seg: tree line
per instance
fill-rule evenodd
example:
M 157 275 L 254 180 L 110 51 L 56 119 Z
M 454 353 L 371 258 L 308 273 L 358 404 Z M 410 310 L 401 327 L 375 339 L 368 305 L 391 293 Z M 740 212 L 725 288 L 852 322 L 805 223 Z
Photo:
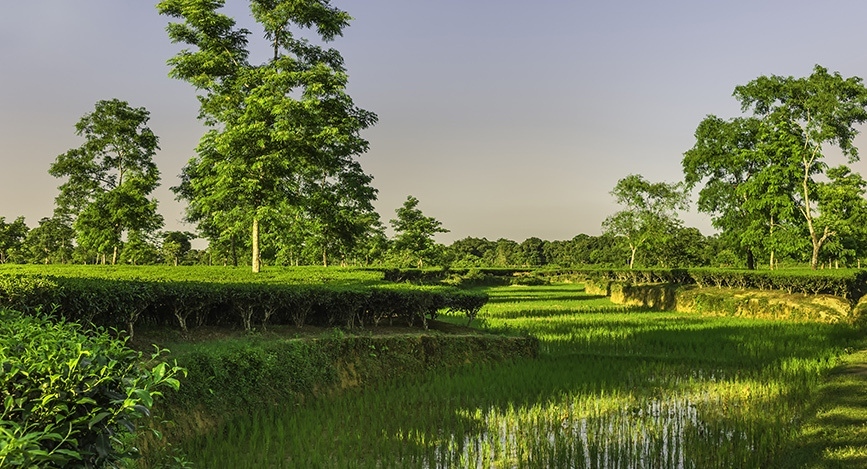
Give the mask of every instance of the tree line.
M 436 219 L 426 216 L 417 208 L 418 200 L 411 196 L 397 211 L 412 211 L 412 217 L 398 215 L 395 222 L 402 218 L 400 230 L 388 238 L 381 225 L 375 233 L 362 239 L 352 250 L 341 251 L 336 264 L 355 266 L 394 267 L 447 267 L 462 268 L 485 267 L 520 267 L 543 268 L 592 266 L 609 267 L 627 267 L 631 259 L 631 251 L 626 238 L 605 234 L 596 236 L 580 234 L 568 240 L 544 240 L 534 236 L 521 241 L 502 238 L 496 240 L 474 237 L 463 238 L 447 245 L 436 242 L 433 237 L 436 232 L 427 228 L 434 226 L 443 229 Z M 9 263 L 94 263 L 93 255 L 74 244 L 74 231 L 49 218 L 41 220 L 39 226 L 29 230 L 22 217 L 9 223 L 0 217 L 0 258 Z M 239 254 L 250 250 L 250 245 L 237 244 L 234 252 L 225 246 L 211 244 L 203 250 L 191 249 L 192 232 L 169 231 L 159 233 L 142 243 L 124 243 L 119 253 L 119 263 L 130 264 L 209 265 L 232 265 L 249 266 L 249 259 Z M 670 233 L 665 241 L 638 252 L 635 258 L 636 265 L 670 267 L 701 266 L 738 267 L 736 255 L 726 249 L 718 236 L 703 236 L 697 228 L 681 227 Z M 261 261 L 267 265 L 323 265 L 322 256 L 315 245 L 297 247 L 294 257 L 283 257 L 289 250 L 269 246 L 261 252 Z
M 221 12 L 223 0 L 161 0 L 156 9 L 172 20 L 167 27 L 168 40 L 186 47 L 168 60 L 170 77 L 190 83 L 200 102 L 199 117 L 207 128 L 172 192 L 187 205 L 184 220 L 196 226 L 195 233 L 161 231 L 165 223 L 151 194 L 161 181 L 153 157 L 159 149 L 159 138 L 148 128 L 149 112 L 117 98 L 100 101 L 74 125 L 84 144 L 57 156 L 48 173 L 64 180 L 55 201 L 55 213 L 31 229 L 20 218 L 10 222 L 0 219 L 0 262 L 81 263 L 198 263 L 248 265 L 257 273 L 263 263 L 276 265 L 383 264 L 419 267 L 456 264 L 499 266 L 592 265 L 665 266 L 730 265 L 754 269 L 758 264 L 807 263 L 814 269 L 827 262 L 856 266 L 867 251 L 867 182 L 847 165 L 831 166 L 825 154 L 833 147 L 851 163 L 859 159 L 854 139 L 867 117 L 867 90 L 859 77 L 845 78 L 817 65 L 809 77 L 762 76 L 733 91 L 745 115 L 727 119 L 708 114 L 695 130 L 695 144 L 682 155 L 683 181 L 672 183 L 648 181 L 636 174 L 623 177 L 611 192 L 622 209 L 603 220 L 601 237 L 582 235 L 567 241 L 464 239 L 448 247 L 435 244 L 433 235 L 447 231 L 440 222 L 420 212 L 418 199 L 410 195 L 390 222 L 395 234 L 390 240 L 373 205 L 378 193 L 357 159 L 370 147 L 360 133 L 377 122 L 376 114 L 356 106 L 346 90 L 348 76 L 341 53 L 326 45 L 341 34 L 352 18 L 326 0 L 249 0 L 250 14 L 262 31 L 262 41 L 249 41 L 252 33 Z M 679 220 L 694 190 L 698 190 L 698 210 L 709 214 L 719 234 L 708 238 Z M 192 250 L 190 242 L 196 235 L 209 241 L 207 251 Z M 250 57 L 268 57 L 256 63 Z
M 867 89 L 859 77 L 845 78 L 816 64 L 809 77 L 761 76 L 745 85 L 737 86 L 733 93 L 745 115 L 727 119 L 709 114 L 696 128 L 694 146 L 683 154 L 684 181 L 677 183 L 651 183 L 639 175 L 631 175 L 619 181 L 612 193 L 624 208 L 604 221 L 605 232 L 627 239 L 633 255 L 645 246 L 664 242 L 668 232 L 682 225 L 676 211 L 685 208 L 689 191 L 698 188 L 698 210 L 710 215 L 723 247 L 748 269 L 755 269 L 759 261 L 773 270 L 783 261 L 807 263 L 813 270 L 827 262 L 860 267 L 860 260 L 867 252 L 867 181 L 845 164 L 830 166 L 828 152 L 833 148 L 851 164 L 860 158 L 854 142 L 860 125 L 867 121 Z

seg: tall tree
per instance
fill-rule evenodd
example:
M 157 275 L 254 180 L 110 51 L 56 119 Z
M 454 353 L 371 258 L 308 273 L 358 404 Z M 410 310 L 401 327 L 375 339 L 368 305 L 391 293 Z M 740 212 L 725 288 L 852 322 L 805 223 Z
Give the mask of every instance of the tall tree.
M 827 170 L 826 175 L 828 180 L 817 183 L 816 192 L 816 201 L 819 215 L 814 220 L 817 230 L 834 233 L 834 237 L 828 242 L 827 247 L 830 252 L 828 259 L 850 261 L 867 254 L 867 201 L 864 196 L 867 191 L 867 183 L 859 173 L 853 173 L 845 164 Z
M 684 154 L 682 162 L 686 186 L 689 190 L 704 180 L 704 187 L 699 191 L 698 210 L 711 215 L 713 226 L 723 231 L 723 238 L 733 251 L 742 253 L 749 269 L 755 269 L 755 257 L 760 253 L 768 253 L 772 266 L 774 253 L 783 248 L 782 238 L 792 218 L 794 208 L 792 195 L 798 170 L 789 153 L 772 148 L 766 144 L 767 132 L 761 119 L 750 117 L 725 120 L 711 114 L 701 122 L 695 132 L 696 144 Z
M 523 266 L 532 267 L 540 267 L 546 265 L 548 261 L 545 254 L 545 249 L 546 242 L 537 237 L 530 237 L 521 242 L 519 246 L 522 263 Z
M 837 234 L 832 226 L 827 225 L 821 226 L 817 223 L 818 209 L 815 175 L 823 173 L 826 168 L 824 151 L 826 146 L 836 146 L 852 163 L 858 159 L 858 151 L 853 141 L 858 132 L 857 125 L 867 121 L 867 90 L 859 77 L 844 78 L 837 72 L 830 74 L 826 68 L 816 65 L 811 76 L 801 78 L 774 76 L 762 76 L 745 85 L 736 87 L 734 95 L 740 102 L 744 112 L 750 110 L 770 129 L 771 145 L 794 155 L 798 162 L 801 174 L 797 195 L 797 208 L 806 223 L 812 248 L 810 264 L 813 269 L 817 268 L 820 249 L 828 239 Z
M 410 195 L 401 207 L 395 210 L 397 217 L 389 221 L 395 232 L 393 247 L 399 258 L 405 262 L 414 262 L 420 268 L 434 259 L 437 251 L 437 246 L 433 238 L 436 233 L 446 233 L 450 231 L 442 227 L 442 223 L 432 217 L 425 216 L 422 211 L 418 208 L 419 200 Z
M 59 156 L 49 169 L 51 176 L 69 178 L 59 187 L 60 192 L 56 199 L 56 213 L 60 218 L 73 219 L 79 245 L 100 254 L 104 259 L 107 252 L 112 251 L 112 263 L 116 263 L 118 253 L 124 234 L 130 230 L 149 232 L 159 229 L 163 223 L 162 217 L 156 213 L 157 201 L 148 197 L 159 184 L 159 172 L 152 159 L 158 147 L 158 138 L 147 126 L 150 114 L 145 108 L 133 108 L 125 101 L 114 99 L 96 102 L 94 111 L 83 116 L 76 125 L 76 134 L 86 139 L 84 144 Z
M 4 217 L 0 217 L 0 264 L 6 263 L 17 256 L 21 250 L 25 239 L 29 230 L 25 222 L 24 217 L 18 217 L 14 222 L 6 223 Z
M 832 225 L 819 223 L 821 215 L 817 178 L 826 172 L 825 149 L 834 145 L 852 162 L 859 158 L 853 139 L 858 133 L 857 126 L 867 120 L 867 90 L 859 77 L 844 78 L 816 64 L 810 76 L 801 78 L 774 76 L 762 76 L 745 85 L 736 87 L 734 93 L 744 112 L 751 112 L 751 116 L 725 121 L 710 115 L 696 130 L 697 144 L 685 154 L 683 164 L 687 184 L 693 186 L 703 180 L 707 181 L 700 194 L 699 208 L 712 214 L 716 225 L 735 238 L 750 253 L 762 241 L 771 256 L 770 263 L 774 264 L 773 256 L 777 249 L 795 249 L 799 244 L 794 235 L 802 226 L 811 246 L 810 262 L 812 269 L 817 267 L 821 248 L 839 232 Z
M 372 226 L 379 222 L 379 217 L 372 204 L 376 197 L 376 190 L 370 186 L 372 177 L 364 173 L 356 162 L 348 162 L 347 166 L 330 178 L 325 177 L 310 186 L 306 193 L 306 211 L 312 219 L 313 232 L 308 241 L 319 249 L 323 266 L 327 266 L 329 253 L 339 254 L 345 264 L 346 257 L 360 242 L 365 235 L 369 234 Z
M 603 231 L 607 234 L 624 237 L 630 246 L 629 268 L 633 269 L 638 249 L 653 243 L 663 243 L 673 227 L 678 227 L 682 224 L 677 216 L 677 210 L 686 208 L 687 204 L 686 194 L 678 184 L 660 183 L 651 183 L 641 176 L 632 174 L 618 181 L 611 193 L 619 204 L 625 206 L 624 209 L 610 216 L 603 221 Z
M 160 13 L 184 21 L 168 25 L 167 31 L 172 41 L 191 45 L 169 61 L 172 77 L 189 82 L 200 91 L 200 116 L 211 129 L 202 137 L 195 156 L 185 167 L 182 185 L 175 189 L 179 196 L 189 201 L 188 219 L 203 225 L 212 241 L 216 233 L 237 232 L 239 227 L 246 225 L 250 233 L 252 271 L 260 271 L 260 222 L 281 218 L 287 209 L 306 206 L 311 185 L 337 181 L 358 155 L 368 150 L 368 143 L 359 133 L 376 122 L 376 115 L 355 106 L 346 91 L 347 77 L 340 52 L 316 45 L 299 35 L 300 30 L 312 30 L 325 43 L 342 34 L 350 19 L 347 13 L 331 6 L 329 0 L 250 0 L 251 15 L 264 29 L 264 36 L 268 43 L 270 59 L 261 65 L 249 62 L 248 30 L 237 28 L 233 19 L 216 11 L 224 5 L 224 0 L 163 0 L 157 6 Z
M 182 260 L 192 248 L 191 240 L 195 238 L 193 234 L 188 232 L 174 231 L 164 232 L 162 236 L 161 252 L 165 262 L 178 266 Z
M 49 264 L 54 263 L 65 263 L 71 260 L 74 247 L 73 242 L 75 233 L 71 226 L 59 217 L 41 218 L 38 226 L 29 231 L 25 240 L 24 245 L 29 262 Z
M 496 243 L 489 241 L 485 238 L 478 238 L 468 237 L 463 239 L 454 241 L 447 249 L 450 264 L 455 267 L 481 267 L 484 263 L 483 258 L 490 257 L 489 252 L 496 250 Z

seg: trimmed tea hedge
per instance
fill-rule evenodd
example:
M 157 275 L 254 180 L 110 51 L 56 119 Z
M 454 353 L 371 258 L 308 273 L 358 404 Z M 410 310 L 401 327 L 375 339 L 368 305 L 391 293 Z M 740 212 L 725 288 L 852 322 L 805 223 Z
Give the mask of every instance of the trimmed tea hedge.
M 528 268 L 464 268 L 452 269 L 448 268 L 412 269 L 396 269 L 384 269 L 383 274 L 384 280 L 391 282 L 419 284 L 436 284 L 441 282 L 454 283 L 455 278 L 460 278 L 468 283 L 505 285 L 516 282 L 520 278 L 534 273 L 534 269 Z
M 634 284 L 659 283 L 668 283 L 682 285 L 694 284 L 700 287 L 717 287 L 784 291 L 788 293 L 816 294 L 826 294 L 842 297 L 854 303 L 867 293 L 867 270 L 793 270 L 757 271 L 699 268 L 701 269 L 641 269 L 627 270 L 597 269 L 552 271 L 549 275 L 594 281 L 597 286 L 602 287 L 612 282 Z
M 488 298 L 485 293 L 463 291 L 454 288 L 380 284 L 370 285 L 333 284 L 229 283 L 135 279 L 116 279 L 54 276 L 50 275 L 9 274 L 0 276 L 0 306 L 8 306 L 25 312 L 52 311 L 68 320 L 108 327 L 125 328 L 131 336 L 137 323 L 174 324 L 185 331 L 192 326 L 241 324 L 248 331 L 256 325 L 293 324 L 299 327 L 308 324 L 348 327 L 377 325 L 383 322 L 404 321 L 409 325 L 420 324 L 427 328 L 427 318 L 434 319 L 441 309 L 464 312 L 471 322 Z

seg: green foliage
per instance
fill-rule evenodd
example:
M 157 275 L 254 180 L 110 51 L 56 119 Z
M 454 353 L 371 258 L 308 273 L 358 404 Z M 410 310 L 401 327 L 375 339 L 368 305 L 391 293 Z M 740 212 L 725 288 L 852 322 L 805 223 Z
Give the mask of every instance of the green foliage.
M 86 139 L 83 145 L 58 156 L 49 169 L 51 176 L 68 178 L 59 188 L 60 192 L 56 200 L 56 215 L 63 220 L 73 220 L 77 242 L 80 247 L 102 257 L 103 263 L 107 253 L 112 253 L 112 264 L 116 263 L 123 236 L 128 231 L 152 232 L 162 226 L 164 219 L 156 212 L 157 201 L 148 197 L 159 184 L 159 172 L 152 159 L 158 147 L 158 137 L 146 126 L 151 114 L 144 108 L 133 108 L 125 101 L 113 99 L 97 101 L 94 112 L 84 115 L 76 125 L 76 134 Z
M 40 219 L 38 226 L 34 228 L 28 233 L 24 243 L 25 256 L 28 262 L 40 264 L 48 264 L 65 263 L 71 261 L 73 254 L 75 233 L 71 226 L 61 218 L 57 217 Z
M 23 243 L 28 234 L 29 229 L 26 225 L 23 217 L 19 217 L 14 221 L 10 223 L 6 223 L 4 217 L 0 217 L 0 264 L 13 261 L 22 256 L 21 252 Z
M 208 343 L 194 346 L 178 357 L 189 373 L 183 391 L 170 399 L 170 407 L 177 411 L 199 407 L 204 407 L 213 412 L 229 412 L 233 409 L 250 409 L 259 406 L 285 405 L 290 407 L 312 394 L 314 388 L 332 386 L 338 377 L 333 365 L 335 349 L 319 343 L 296 340 L 264 341 L 252 336 L 248 339 L 216 343 Z
M 395 231 L 395 238 L 392 246 L 401 266 L 404 267 L 415 264 L 420 269 L 426 264 L 433 264 L 437 260 L 438 246 L 432 237 L 437 233 L 446 233 L 450 230 L 443 228 L 441 222 L 432 217 L 425 216 L 418 207 L 419 200 L 410 195 L 401 207 L 395 210 L 397 217 L 389 221 Z
M 671 231 L 680 227 L 681 223 L 676 214 L 677 210 L 686 208 L 687 198 L 679 184 L 651 183 L 645 180 L 642 176 L 633 174 L 619 180 L 611 193 L 620 205 L 625 205 L 624 209 L 610 216 L 603 221 L 603 231 L 609 235 L 625 237 L 631 250 L 628 267 L 634 268 L 637 251 L 649 244 L 664 243 Z
M 0 467 L 112 467 L 121 460 L 137 456 L 137 451 L 130 441 L 139 429 L 138 424 L 149 416 L 155 399 L 162 396 L 162 388 L 179 389 L 178 375 L 185 373 L 182 368 L 155 361 L 166 351 L 158 350 L 145 365 L 141 354 L 126 347 L 124 340 L 114 339 L 100 329 L 86 335 L 78 324 L 63 321 L 53 322 L 43 316 L 22 314 L 8 309 L 0 309 L 0 391 L 4 399 L 0 421 Z
M 161 249 L 163 257 L 167 263 L 171 263 L 176 266 L 180 264 L 182 260 L 191 249 L 191 240 L 196 236 L 190 232 L 171 231 L 163 234 L 162 239 L 162 244 Z
M 826 271 L 822 272 L 808 271 L 742 271 L 707 269 L 690 269 L 689 275 L 694 283 L 701 287 L 709 286 L 733 288 L 747 288 L 765 290 L 778 290 L 790 293 L 813 294 L 811 295 L 826 294 L 841 297 L 854 304 L 859 299 L 867 292 L 867 271 L 860 270 Z
M 431 285 L 441 283 L 457 286 L 496 285 L 512 284 L 511 279 L 517 276 L 533 273 L 533 269 L 527 268 L 438 268 L 416 269 L 410 268 L 408 269 L 387 269 L 383 270 L 384 279 L 390 282 L 401 283 L 408 283 L 424 285 Z
M 340 280 L 340 269 L 297 269 L 300 275 L 272 276 L 254 280 L 240 276 L 233 277 L 228 269 L 174 268 L 152 269 L 17 269 L 20 273 L 0 275 L 0 304 L 28 312 L 57 307 L 56 313 L 72 321 L 123 328 L 132 336 L 136 322 L 144 321 L 150 324 L 175 325 L 185 332 L 192 326 L 238 324 L 248 331 L 271 324 L 315 324 L 350 328 L 388 321 L 400 321 L 427 327 L 427 319 L 434 319 L 442 308 L 463 311 L 471 320 L 488 297 L 479 292 L 463 292 L 447 287 L 390 284 L 373 278 L 381 278 L 381 273 L 351 270 Z M 56 275 L 31 274 L 39 270 L 52 272 Z
M 703 268 L 689 269 L 565 269 L 547 272 L 548 275 L 579 281 L 590 280 L 601 288 L 607 290 L 611 282 L 634 285 L 655 283 L 685 285 L 696 285 L 700 287 L 716 287 L 765 290 L 777 290 L 786 292 L 816 295 L 823 294 L 836 296 L 855 304 L 867 291 L 867 271 L 850 269 L 816 271 L 808 270 L 784 270 L 764 271 Z
M 746 254 L 748 268 L 755 268 L 754 256 L 760 253 L 768 256 L 772 268 L 780 255 L 811 251 L 808 258 L 813 269 L 817 268 L 822 248 L 837 237 L 850 238 L 842 244 L 863 245 L 862 235 L 855 228 L 865 204 L 861 199 L 865 184 L 860 178 L 846 177 L 846 170 L 829 170 L 825 158 L 825 146 L 834 145 L 852 162 L 859 158 L 853 139 L 858 133 L 858 125 L 867 121 L 867 90 L 859 77 L 844 78 L 817 65 L 809 77 L 761 76 L 747 84 L 735 88 L 734 94 L 744 112 L 751 111 L 752 116 L 724 120 L 712 115 L 702 121 L 695 132 L 696 144 L 684 154 L 683 165 L 686 183 L 691 188 L 704 181 L 704 187 L 699 194 L 699 210 L 709 213 L 732 249 Z M 853 257 L 843 246 L 835 246 L 839 258 Z M 821 175 L 827 175 L 831 181 L 821 182 Z
M 195 156 L 183 170 L 181 185 L 174 189 L 180 198 L 190 201 L 186 218 L 199 224 L 200 231 L 213 242 L 230 242 L 234 248 L 240 234 L 249 229 L 252 271 L 260 271 L 260 228 L 297 235 L 283 226 L 297 221 L 313 232 L 309 241 L 316 241 L 323 251 L 352 247 L 365 227 L 360 224 L 365 215 L 371 215 L 376 192 L 354 158 L 366 152 L 368 144 L 359 133 L 376 122 L 376 115 L 355 106 L 346 90 L 348 78 L 340 53 L 296 35 L 293 28 L 314 30 L 324 43 L 333 39 L 348 25 L 349 15 L 319 0 L 287 1 L 250 1 L 251 17 L 264 28 L 269 61 L 258 65 L 250 62 L 249 30 L 236 27 L 235 20 L 218 12 L 224 1 L 163 0 L 156 5 L 160 13 L 182 21 L 168 25 L 167 31 L 171 41 L 192 46 L 169 60 L 170 76 L 189 82 L 200 92 L 200 116 L 210 128 L 201 139 Z

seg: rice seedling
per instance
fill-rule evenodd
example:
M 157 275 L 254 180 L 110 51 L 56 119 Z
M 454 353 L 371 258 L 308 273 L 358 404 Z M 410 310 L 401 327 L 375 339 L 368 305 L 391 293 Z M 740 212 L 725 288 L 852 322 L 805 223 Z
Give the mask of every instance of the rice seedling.
M 825 373 L 853 348 L 862 344 L 861 335 L 849 325 L 694 316 L 619 307 L 602 298 L 586 295 L 578 284 L 532 287 L 499 287 L 487 289 L 492 300 L 479 315 L 484 328 L 531 334 L 542 340 L 543 352 L 538 360 L 523 359 L 492 366 L 469 365 L 463 368 L 401 378 L 378 386 L 316 399 L 299 406 L 252 410 L 248 418 L 232 421 L 217 431 L 186 443 L 184 450 L 200 467 L 495 468 L 695 468 L 772 467 L 799 432 L 799 424 Z

